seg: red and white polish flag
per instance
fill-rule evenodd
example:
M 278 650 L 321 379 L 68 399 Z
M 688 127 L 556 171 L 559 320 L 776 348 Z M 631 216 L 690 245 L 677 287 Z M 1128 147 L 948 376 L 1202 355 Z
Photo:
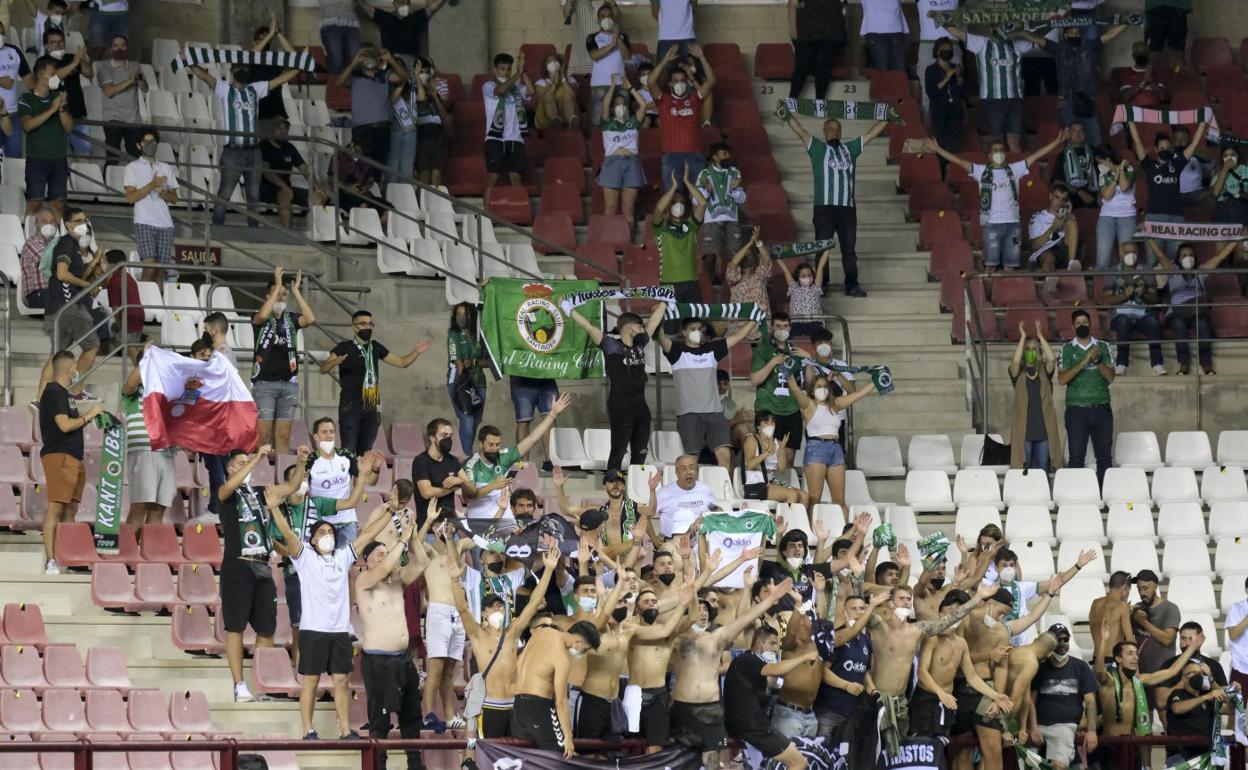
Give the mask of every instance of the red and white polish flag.
M 257 409 L 251 394 L 237 371 L 222 354 L 215 351 L 209 361 L 200 361 L 154 346 L 147 348 L 140 363 L 143 391 L 143 414 L 153 450 L 172 446 L 212 455 L 225 455 L 233 449 L 254 450 L 258 440 Z

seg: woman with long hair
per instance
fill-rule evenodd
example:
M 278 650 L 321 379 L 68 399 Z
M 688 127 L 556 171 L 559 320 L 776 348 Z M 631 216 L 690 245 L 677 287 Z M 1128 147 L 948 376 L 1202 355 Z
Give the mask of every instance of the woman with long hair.
M 448 368 L 448 394 L 458 422 L 457 427 L 462 449 L 467 452 L 471 452 L 477 427 L 482 420 L 486 393 L 485 361 L 483 357 L 483 347 L 478 336 L 476 307 L 472 303 L 462 302 L 452 308 L 447 338 Z
M 833 398 L 829 376 L 821 372 L 814 377 L 809 395 L 791 375 L 788 379 L 788 387 L 798 404 L 805 425 L 806 443 L 804 458 L 804 473 L 809 502 L 816 505 L 822 500 L 825 482 L 829 489 L 831 502 L 840 505 L 843 512 L 848 512 L 845 497 L 845 456 L 839 435 L 841 419 L 838 413 L 877 390 L 872 387 L 862 387 L 844 396 Z

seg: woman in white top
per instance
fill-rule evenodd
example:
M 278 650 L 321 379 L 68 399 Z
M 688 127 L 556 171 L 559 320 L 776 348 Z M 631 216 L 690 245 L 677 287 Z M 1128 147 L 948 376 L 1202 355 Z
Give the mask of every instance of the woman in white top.
M 608 215 L 616 214 L 618 205 L 631 229 L 634 221 L 634 211 L 639 189 L 645 185 L 645 176 L 639 157 L 639 130 L 645 118 L 648 105 L 640 92 L 625 80 L 624 87 L 620 89 L 621 77 L 614 74 L 602 103 L 601 126 L 605 157 L 596 181 L 603 190 L 604 213 Z M 630 100 L 635 105 L 630 112 Z
M 807 495 L 802 490 L 786 486 L 777 475 L 786 476 L 789 466 L 787 447 L 788 434 L 780 441 L 774 440 L 775 426 L 774 416 L 768 411 L 758 411 L 754 420 L 754 432 L 746 436 L 742 443 L 742 467 L 745 498 L 751 500 L 770 500 L 778 502 L 808 504 Z
M 549 54 L 543 64 L 543 71 L 546 76 L 535 83 L 535 103 L 536 107 L 535 126 L 539 129 L 554 127 L 567 128 L 575 128 L 579 126 L 580 120 L 577 99 L 577 80 L 566 73 L 562 57 L 556 54 Z
M 1119 159 L 1114 150 L 1107 146 L 1093 150 L 1100 192 L 1101 206 L 1097 227 L 1097 255 L 1095 267 L 1098 271 L 1108 269 L 1113 255 L 1118 252 L 1118 246 L 1134 238 L 1137 218 L 1137 205 L 1135 195 L 1135 171 L 1129 161 Z
M 909 40 L 909 28 L 901 8 L 900 0 L 863 0 L 860 33 L 866 41 L 870 59 L 870 67 L 879 70 L 904 70 Z
M 869 394 L 875 392 L 874 388 L 862 387 L 840 398 L 832 398 L 829 377 L 821 372 L 813 379 L 810 395 L 806 393 L 791 375 L 788 379 L 788 387 L 797 402 L 805 424 L 806 444 L 804 459 L 804 471 L 808 498 L 813 504 L 823 500 L 824 483 L 828 483 L 830 502 L 840 505 L 843 511 L 848 511 L 845 500 L 845 457 L 839 438 L 841 419 L 838 413 Z

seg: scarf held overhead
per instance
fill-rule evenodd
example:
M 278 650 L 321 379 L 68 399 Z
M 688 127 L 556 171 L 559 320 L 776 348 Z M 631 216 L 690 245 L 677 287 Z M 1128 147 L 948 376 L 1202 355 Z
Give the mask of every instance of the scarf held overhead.
M 820 239 L 808 241 L 798 241 L 781 244 L 772 244 L 769 248 L 769 253 L 773 259 L 782 259 L 817 254 L 835 247 L 835 239 Z
M 186 67 L 202 66 L 208 64 L 222 64 L 226 65 L 239 64 L 277 66 L 288 69 L 297 69 L 309 72 L 315 72 L 317 62 L 309 52 L 262 51 L 258 52 L 235 49 L 220 49 L 209 46 L 194 46 L 188 45 L 171 64 L 173 72 Z
M 709 320 L 729 319 L 750 320 L 761 323 L 767 316 L 766 312 L 754 303 L 686 303 L 668 302 L 667 318 L 698 318 Z
M 862 366 L 852 366 L 820 362 L 813 359 L 802 359 L 802 365 L 810 367 L 826 375 L 835 372 L 854 374 L 864 373 L 870 376 L 873 383 L 880 395 L 886 395 L 894 390 L 894 384 L 891 372 L 887 366 L 878 365 Z
M 563 295 L 559 302 L 559 306 L 565 315 L 570 314 L 571 310 L 592 301 L 638 299 L 646 299 L 660 301 L 668 303 L 674 302 L 675 296 L 674 289 L 669 286 L 647 286 L 641 287 L 606 289 L 598 289 L 573 292 Z
M 899 114 L 894 106 L 885 102 L 787 98 L 778 100 L 775 115 L 783 121 L 791 114 L 828 119 L 885 121 L 895 123 L 902 122 Z
M 1203 123 L 1207 123 L 1206 134 L 1208 141 L 1217 143 L 1221 136 L 1221 131 L 1215 115 L 1211 107 L 1204 107 L 1178 110 L 1161 108 L 1129 106 L 1120 104 L 1115 107 L 1110 130 L 1111 137 L 1122 131 L 1126 123 L 1138 123 L 1168 125 L 1189 125 Z

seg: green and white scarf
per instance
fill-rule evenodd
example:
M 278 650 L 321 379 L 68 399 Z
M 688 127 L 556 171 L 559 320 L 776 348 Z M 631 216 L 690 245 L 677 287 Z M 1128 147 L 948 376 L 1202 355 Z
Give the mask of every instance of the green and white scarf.
M 276 344 L 283 344 L 287 347 L 289 370 L 292 376 L 290 381 L 294 381 L 298 370 L 297 360 L 298 326 L 294 323 L 292 314 L 284 311 L 279 318 L 271 314 L 263 324 L 256 338 L 256 342 L 252 377 L 253 381 L 259 376 L 263 359 L 263 352 Z
M 315 58 L 309 53 L 277 51 L 253 51 L 237 49 L 220 49 L 209 46 L 188 46 L 171 63 L 171 67 L 174 72 L 186 67 L 201 66 L 208 64 L 222 64 L 226 65 L 239 64 L 270 66 L 314 72 L 316 68 Z
M 1086 188 L 1094 184 L 1095 178 L 1095 169 L 1091 149 L 1085 145 L 1083 148 L 1068 147 L 1062 151 L 1062 160 L 1065 180 L 1072 188 Z
M 380 395 L 376 360 L 374 346 L 371 340 L 366 343 L 362 343 L 357 339 L 353 339 L 354 343 L 363 358 L 364 366 L 364 372 L 361 397 L 363 406 L 366 411 L 376 411 L 380 405 Z
M 942 532 L 937 531 L 919 540 L 917 544 L 917 548 L 920 554 L 924 569 L 930 572 L 938 569 L 940 565 L 946 561 L 946 554 L 951 544 L 948 538 Z
M 495 108 L 487 129 L 486 139 L 503 140 L 506 123 L 506 109 L 509 102 L 514 100 L 516 117 L 521 136 L 528 134 L 527 114 L 521 89 L 518 83 L 512 85 L 505 93 L 497 93 L 498 84 L 496 80 L 495 85 Z
M 1151 708 L 1149 707 L 1144 687 L 1138 676 L 1132 676 L 1131 680 L 1135 710 L 1134 734 L 1138 736 L 1148 736 L 1151 732 Z M 1111 673 L 1114 685 L 1115 699 L 1120 717 L 1121 711 L 1122 691 L 1121 672 L 1115 668 Z
M 783 121 L 793 114 L 809 117 L 844 120 L 868 120 L 901 123 L 901 118 L 895 106 L 885 102 L 786 98 L 778 100 L 775 115 Z
M 993 178 L 995 167 L 990 164 L 985 166 L 986 167 L 979 180 L 980 192 L 980 212 L 981 224 L 988 224 L 992 201 Z M 1001 168 L 1006 174 L 1012 196 L 1013 201 L 1016 205 L 1019 199 L 1018 186 L 1014 173 L 1008 163 Z
M 1010 611 L 1007 614 L 1005 620 L 1008 621 L 1016 620 L 1022 617 L 1023 604 L 1022 593 L 1019 586 L 1019 582 L 1016 578 L 1008 584 L 1003 586 L 1011 593 L 1012 598 Z
M 734 197 L 733 181 L 740 183 L 741 173 L 736 167 L 720 168 L 711 163 L 699 173 L 695 183 L 698 188 L 704 192 L 707 202 L 706 219 L 712 219 L 727 216 L 736 217 L 740 208 Z
M 826 375 L 836 372 L 855 374 L 868 374 L 880 395 L 885 395 L 893 391 L 894 384 L 891 372 L 887 366 L 878 365 L 860 366 L 852 366 L 821 362 L 813 359 L 805 358 L 801 361 L 802 366 L 809 366 Z
M 566 316 L 570 313 L 572 309 L 593 301 L 636 299 L 646 299 L 660 301 L 669 303 L 674 301 L 675 297 L 674 289 L 670 286 L 646 286 L 642 287 L 607 289 L 598 289 L 565 293 L 559 301 L 560 308 Z
M 835 239 L 822 239 L 807 241 L 798 241 L 782 244 L 773 244 L 768 249 L 772 259 L 784 259 L 820 253 L 824 251 L 835 247 Z
M 93 534 L 97 554 L 119 554 L 119 530 L 122 500 L 122 492 L 125 475 L 125 461 L 126 425 L 106 411 L 96 418 L 96 425 L 103 430 L 103 439 L 96 498 Z
M 709 320 L 729 319 L 752 320 L 760 323 L 767 318 L 767 313 L 754 303 L 691 303 L 669 302 L 666 314 L 668 318 L 699 318 Z
M 268 530 L 268 515 L 267 510 L 260 500 L 254 487 L 244 483 L 235 490 L 235 500 L 241 547 L 240 556 L 265 561 L 271 551 L 271 543 Z
M 637 514 L 636 503 L 629 497 L 625 496 L 621 502 L 621 541 L 630 542 L 633 537 L 631 532 L 637 521 Z M 604 527 L 600 533 L 600 542 L 605 546 L 608 542 L 606 531 Z M 600 509 L 604 515 L 608 515 L 609 503 L 605 503 Z
M 1111 121 L 1110 135 L 1114 136 L 1122 131 L 1127 123 L 1137 123 L 1167 125 L 1188 125 L 1202 123 L 1206 123 L 1206 140 L 1211 143 L 1220 142 L 1221 130 L 1212 107 L 1204 107 L 1184 109 L 1170 109 L 1155 107 L 1144 107 L 1118 104 L 1115 108 Z

